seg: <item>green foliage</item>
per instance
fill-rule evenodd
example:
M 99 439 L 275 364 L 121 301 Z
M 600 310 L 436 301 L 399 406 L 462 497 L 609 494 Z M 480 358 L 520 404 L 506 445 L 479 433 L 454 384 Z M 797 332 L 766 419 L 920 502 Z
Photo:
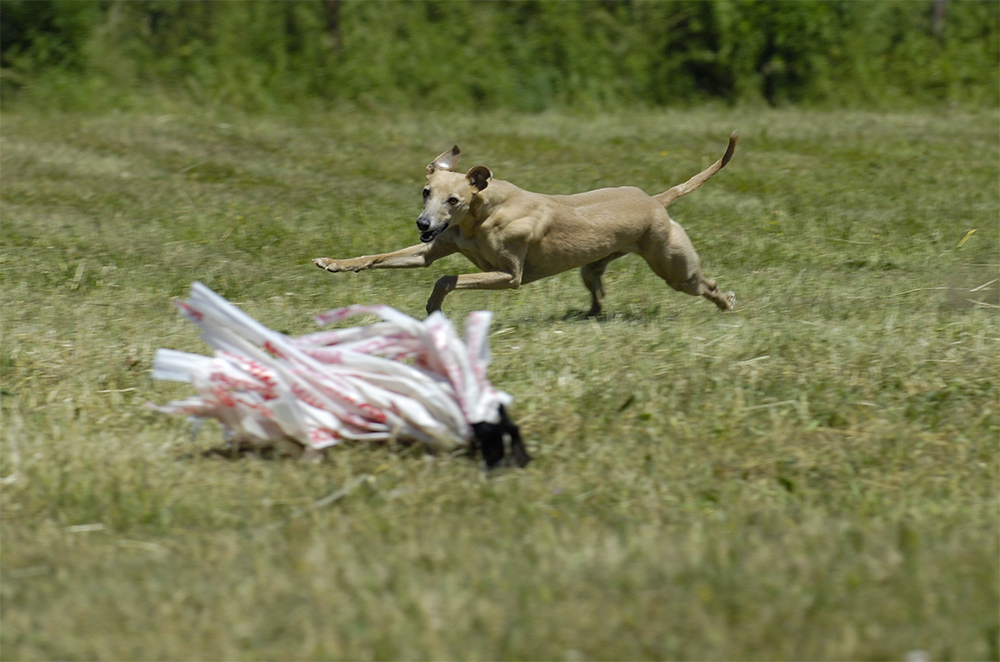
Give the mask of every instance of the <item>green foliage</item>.
M 29 73 L 53 66 L 80 69 L 84 63 L 83 51 L 87 40 L 101 18 L 97 3 L 61 3 L 55 0 L 5 0 L 0 6 L 0 63 L 6 71 L 16 71 Z
M 3 22 L 2 57 L 5 100 L 25 98 L 56 107 L 107 107 L 139 103 L 147 93 L 186 97 L 196 103 L 260 110 L 288 104 L 348 104 L 369 110 L 402 105 L 538 111 L 547 108 L 616 108 L 631 105 L 675 105 L 710 100 L 738 103 L 860 105 L 940 102 L 994 106 L 1000 93 L 1000 21 L 993 0 L 950 0 L 940 30 L 932 25 L 932 1 L 841 0 L 772 2 L 765 0 L 610 0 L 605 2 L 385 0 L 258 2 L 108 1 L 0 0 Z
M 877 112 L 699 109 L 602 114 L 474 113 L 436 108 L 378 113 L 250 114 L 179 104 L 139 113 L 5 111 L 0 147 L 2 230 L 0 234 L 0 539 L 0 649 L 10 660 L 589 659 L 906 659 L 997 660 L 1000 550 L 997 510 L 1000 423 L 998 374 L 1000 202 L 996 111 Z M 536 460 L 527 469 L 484 477 L 467 457 L 424 457 L 419 448 L 340 446 L 321 464 L 210 454 L 222 437 L 212 422 L 194 440 L 187 420 L 151 413 L 143 404 L 188 396 L 189 386 L 152 381 L 149 371 L 157 347 L 203 352 L 207 349 L 170 303 L 199 279 L 272 328 L 300 335 L 313 329 L 312 314 L 350 303 L 383 302 L 418 316 L 437 277 L 474 270 L 457 255 L 424 269 L 329 275 L 309 264 L 316 255 L 354 256 L 413 243 L 425 163 L 457 140 L 470 160 L 525 188 L 560 193 L 627 183 L 660 192 L 717 159 L 734 126 L 742 136 L 733 162 L 700 190 L 670 207 L 701 253 L 707 274 L 738 294 L 732 313 L 671 290 L 634 256 L 608 267 L 605 319 L 583 319 L 590 298 L 574 272 L 506 292 L 459 292 L 447 299 L 444 311 L 459 323 L 470 310 L 493 310 L 491 380 L 514 396 L 512 411 Z

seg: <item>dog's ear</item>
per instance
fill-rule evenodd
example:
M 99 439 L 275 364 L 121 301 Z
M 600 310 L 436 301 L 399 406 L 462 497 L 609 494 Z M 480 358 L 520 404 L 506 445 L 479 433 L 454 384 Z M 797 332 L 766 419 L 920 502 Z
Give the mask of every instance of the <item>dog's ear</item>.
M 427 167 L 428 176 L 437 170 L 451 171 L 458 163 L 460 155 L 460 148 L 455 144 L 450 150 L 443 153 L 431 162 Z
M 479 165 L 469 170 L 466 176 L 472 186 L 479 191 L 484 190 L 488 185 L 489 181 L 492 177 L 491 171 L 485 166 Z

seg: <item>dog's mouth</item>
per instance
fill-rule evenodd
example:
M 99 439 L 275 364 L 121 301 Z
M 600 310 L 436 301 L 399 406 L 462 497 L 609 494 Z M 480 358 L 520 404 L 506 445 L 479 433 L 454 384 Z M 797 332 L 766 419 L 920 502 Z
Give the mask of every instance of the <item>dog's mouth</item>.
M 433 230 L 428 231 L 420 233 L 420 241 L 424 243 L 428 243 L 434 239 L 443 232 L 449 227 L 449 223 L 445 223 L 437 228 Z

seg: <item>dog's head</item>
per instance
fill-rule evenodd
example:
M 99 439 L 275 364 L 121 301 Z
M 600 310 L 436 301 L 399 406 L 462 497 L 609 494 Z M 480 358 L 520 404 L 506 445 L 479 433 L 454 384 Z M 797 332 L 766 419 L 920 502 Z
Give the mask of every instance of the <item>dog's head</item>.
M 421 233 L 420 238 L 422 242 L 430 242 L 452 225 L 459 225 L 465 220 L 475 196 L 487 187 L 492 174 L 486 166 L 476 166 L 464 174 L 453 172 L 453 168 L 457 165 L 461 153 L 457 145 L 450 150 L 443 153 L 427 166 L 427 182 L 423 190 L 424 207 L 416 222 Z

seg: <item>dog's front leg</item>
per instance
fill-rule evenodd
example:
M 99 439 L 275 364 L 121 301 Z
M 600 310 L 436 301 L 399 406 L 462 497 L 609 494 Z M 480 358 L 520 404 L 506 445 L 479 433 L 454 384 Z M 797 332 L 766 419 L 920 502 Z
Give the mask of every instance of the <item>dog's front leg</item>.
M 502 271 L 492 271 L 494 272 L 443 276 L 436 283 L 433 291 L 427 303 L 426 308 L 428 314 L 440 310 L 444 299 L 449 293 L 456 290 L 471 289 L 518 289 L 521 283 L 520 274 L 513 274 Z
M 345 259 L 321 258 L 316 258 L 311 261 L 318 267 L 334 273 L 350 271 L 356 272 L 376 268 L 411 268 L 424 267 L 429 265 L 441 257 L 456 252 L 452 246 L 442 243 L 432 242 L 428 244 L 420 244 L 389 253 Z

